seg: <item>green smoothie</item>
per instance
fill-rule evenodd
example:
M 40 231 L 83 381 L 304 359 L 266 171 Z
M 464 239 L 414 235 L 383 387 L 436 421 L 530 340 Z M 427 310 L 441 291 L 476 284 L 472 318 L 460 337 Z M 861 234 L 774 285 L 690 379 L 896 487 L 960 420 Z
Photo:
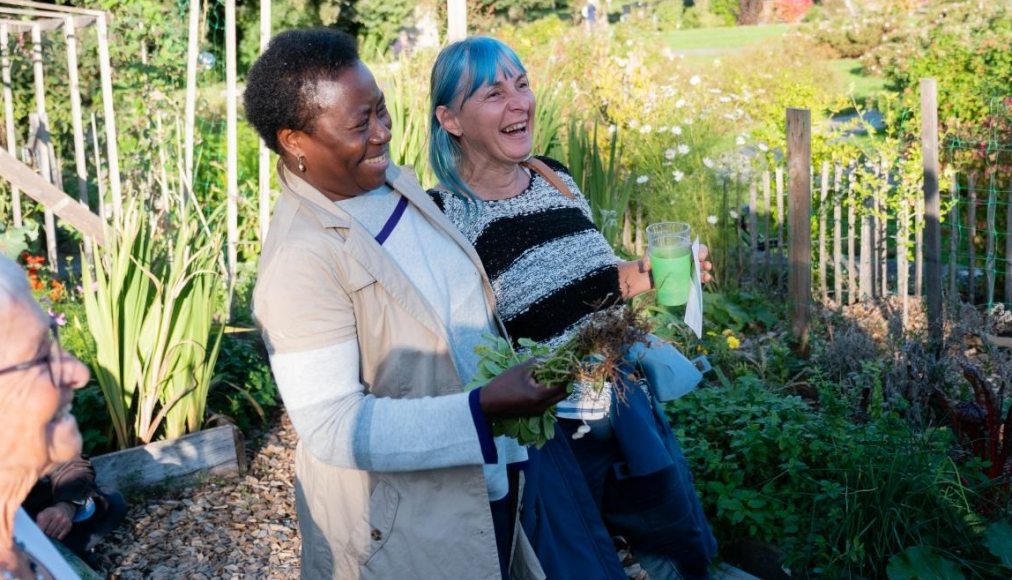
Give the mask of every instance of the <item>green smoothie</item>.
M 692 261 L 690 246 L 667 246 L 653 249 L 650 254 L 650 260 L 653 279 L 657 294 L 657 303 L 666 306 L 679 306 L 687 303 L 691 280 L 690 276 Z

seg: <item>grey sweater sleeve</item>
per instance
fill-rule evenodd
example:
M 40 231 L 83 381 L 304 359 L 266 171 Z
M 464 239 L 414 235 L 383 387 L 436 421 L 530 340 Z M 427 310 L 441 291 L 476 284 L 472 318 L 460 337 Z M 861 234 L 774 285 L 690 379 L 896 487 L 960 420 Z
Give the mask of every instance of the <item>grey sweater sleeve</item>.
M 480 465 L 484 463 L 477 432 L 469 405 L 467 393 L 410 399 L 376 397 L 367 393 L 359 380 L 359 354 L 357 341 L 351 340 L 314 350 L 298 352 L 274 353 L 271 357 L 271 366 L 287 410 L 299 437 L 310 452 L 320 460 L 337 466 L 374 471 L 410 471 L 464 465 Z

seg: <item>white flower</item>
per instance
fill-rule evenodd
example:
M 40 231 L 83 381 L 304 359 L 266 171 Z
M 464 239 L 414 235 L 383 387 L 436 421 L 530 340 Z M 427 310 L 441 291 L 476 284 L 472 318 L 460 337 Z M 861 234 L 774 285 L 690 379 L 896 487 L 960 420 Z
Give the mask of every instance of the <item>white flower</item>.
M 728 97 L 726 96 L 722 96 L 719 98 L 719 102 L 724 103 L 728 103 L 732 100 Z
M 664 133 L 668 131 L 668 127 L 664 126 L 662 126 L 657 128 L 657 133 Z
M 737 211 L 733 209 L 729 211 L 729 216 L 732 220 L 736 220 L 740 217 Z
M 673 178 L 674 178 L 675 182 L 680 182 L 684 177 L 684 173 L 679 170 L 675 170 L 672 174 Z
M 640 129 L 641 134 L 646 134 L 651 133 L 652 129 L 651 125 L 647 124 L 648 125 L 643 125 Z
M 674 104 L 675 108 L 680 108 L 684 107 L 686 103 L 684 99 L 680 99 Z
M 695 75 L 690 78 L 689 83 L 693 86 L 697 86 L 701 83 L 701 79 L 699 75 Z
M 664 157 L 668 160 L 672 160 L 676 157 L 677 153 L 677 151 L 676 150 L 672 148 L 668 148 L 664 153 Z
M 712 169 L 714 167 L 714 163 L 710 158 L 706 157 L 704 157 L 702 161 L 704 165 L 708 168 Z
M 759 142 L 758 144 L 758 148 L 761 152 L 765 152 L 768 151 L 768 146 L 763 142 Z
M 612 124 L 608 126 L 608 132 L 609 136 L 614 134 L 617 130 L 616 125 Z
M 711 215 L 707 218 L 707 222 L 711 225 L 715 225 L 718 223 L 718 219 L 716 215 Z
M 639 121 L 635 119 L 629 121 L 628 126 L 632 129 L 637 129 L 640 125 Z
M 745 137 L 742 135 L 738 135 L 736 138 L 736 145 L 741 146 L 745 144 Z
M 670 129 L 672 134 L 676 135 L 680 135 L 682 134 L 682 130 L 680 126 L 674 126 Z
M 690 149 L 688 145 L 684 144 L 680 144 L 677 146 L 677 150 L 680 155 L 687 155 L 690 151 Z
M 683 122 L 684 125 L 690 126 L 693 124 L 693 120 L 690 118 L 686 118 Z
M 646 183 L 649 181 L 649 177 L 645 175 L 642 175 L 638 177 L 637 176 L 636 183 L 641 185 Z

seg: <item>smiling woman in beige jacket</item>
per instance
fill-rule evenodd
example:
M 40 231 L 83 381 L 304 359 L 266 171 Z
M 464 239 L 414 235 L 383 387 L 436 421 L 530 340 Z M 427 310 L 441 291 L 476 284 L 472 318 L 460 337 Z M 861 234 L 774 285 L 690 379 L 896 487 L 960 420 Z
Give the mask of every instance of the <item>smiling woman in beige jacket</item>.
M 300 438 L 296 456 L 296 499 L 303 544 L 303 578 L 459 578 L 542 577 L 540 568 L 515 525 L 516 478 L 508 476 L 508 464 L 525 460 L 525 450 L 507 438 L 492 438 L 486 418 L 538 414 L 565 395 L 563 391 L 543 388 L 532 380 L 528 364 L 510 370 L 481 390 L 463 392 L 478 363 L 474 350 L 485 332 L 497 332 L 493 296 L 477 256 L 421 189 L 411 173 L 392 166 L 389 159 L 390 121 L 383 95 L 348 36 L 329 29 L 289 31 L 278 36 L 250 70 L 245 97 L 246 115 L 270 148 L 279 154 L 278 175 L 282 188 L 262 252 L 253 310 L 264 337 L 284 403 Z

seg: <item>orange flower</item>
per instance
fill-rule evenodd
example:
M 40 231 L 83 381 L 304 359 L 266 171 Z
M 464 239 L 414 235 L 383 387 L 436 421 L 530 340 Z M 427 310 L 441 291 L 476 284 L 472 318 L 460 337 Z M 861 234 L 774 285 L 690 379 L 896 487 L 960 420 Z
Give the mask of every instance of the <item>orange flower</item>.
M 28 276 L 30 284 L 33 290 L 38 291 L 45 289 L 43 283 L 34 272 L 30 271 Z
M 57 280 L 51 280 L 51 289 L 48 294 L 49 297 L 52 302 L 58 302 L 63 297 L 65 290 L 64 284 Z

